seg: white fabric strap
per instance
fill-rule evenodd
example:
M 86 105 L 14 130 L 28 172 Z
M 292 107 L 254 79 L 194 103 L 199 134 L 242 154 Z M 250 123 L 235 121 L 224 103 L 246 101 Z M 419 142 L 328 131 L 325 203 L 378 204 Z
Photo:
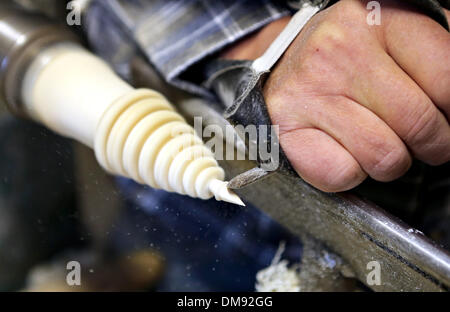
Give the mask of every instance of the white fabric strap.
M 320 5 L 314 5 L 308 2 L 305 2 L 302 7 L 292 18 L 288 24 L 280 34 L 269 47 L 262 56 L 257 59 L 252 63 L 252 67 L 257 73 L 269 71 L 284 53 L 306 24 L 320 9 Z

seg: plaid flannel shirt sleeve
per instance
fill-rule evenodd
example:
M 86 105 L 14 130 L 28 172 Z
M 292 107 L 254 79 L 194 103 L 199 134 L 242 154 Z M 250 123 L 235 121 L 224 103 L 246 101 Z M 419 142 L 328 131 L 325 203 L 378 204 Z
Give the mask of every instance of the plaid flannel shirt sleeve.
M 208 91 L 196 83 L 190 80 L 186 74 L 192 66 L 221 49 L 269 23 L 291 13 L 282 1 L 270 0 L 223 0 L 219 1 L 203 0 L 94 0 L 91 4 L 87 14 L 87 33 L 91 44 L 96 52 L 112 63 L 121 74 L 127 76 L 127 65 L 131 57 L 136 51 L 131 47 L 135 47 L 144 53 L 150 62 L 168 82 L 187 91 L 207 96 Z

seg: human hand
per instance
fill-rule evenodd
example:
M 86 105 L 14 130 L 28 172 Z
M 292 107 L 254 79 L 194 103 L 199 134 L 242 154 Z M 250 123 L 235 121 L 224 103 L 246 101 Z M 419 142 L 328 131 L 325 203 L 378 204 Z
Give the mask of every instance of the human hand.
M 381 1 L 381 26 L 370 26 L 365 20 L 369 12 L 366 8 L 367 2 L 358 0 L 341 0 L 312 18 L 273 69 L 264 87 L 264 94 L 270 116 L 273 124 L 279 125 L 280 144 L 294 168 L 304 180 L 324 191 L 333 192 L 348 190 L 360 184 L 368 175 L 377 181 L 391 181 L 403 175 L 409 169 L 413 156 L 431 165 L 442 164 L 450 160 L 450 34 L 441 25 L 408 5 L 392 1 Z M 284 19 L 274 23 L 225 52 L 223 57 L 235 59 L 254 59 L 259 56 L 282 29 L 289 19 Z

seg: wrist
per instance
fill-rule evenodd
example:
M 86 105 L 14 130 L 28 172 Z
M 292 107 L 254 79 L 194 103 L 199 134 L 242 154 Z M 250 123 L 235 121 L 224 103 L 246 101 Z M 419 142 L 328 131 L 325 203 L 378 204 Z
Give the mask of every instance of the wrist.
M 287 16 L 270 23 L 255 33 L 241 40 L 234 45 L 225 50 L 220 56 L 225 59 L 236 60 L 254 60 L 262 55 L 267 49 L 270 45 L 277 37 L 289 22 L 291 18 L 290 16 Z

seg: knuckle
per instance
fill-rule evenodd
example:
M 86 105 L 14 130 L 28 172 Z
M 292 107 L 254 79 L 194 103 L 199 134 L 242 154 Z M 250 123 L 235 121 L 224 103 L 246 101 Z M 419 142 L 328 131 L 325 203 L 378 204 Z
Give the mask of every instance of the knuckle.
M 422 115 L 409 124 L 409 128 L 404 140 L 414 153 L 416 157 L 431 165 L 440 165 L 450 160 L 450 127 L 443 125 L 441 118 L 444 118 L 439 111 L 432 105 L 430 105 L 424 110 Z
M 370 172 L 371 177 L 377 180 L 387 182 L 395 179 L 399 177 L 405 173 L 409 169 L 412 161 L 410 156 L 406 149 L 402 146 L 391 147 L 386 150 L 382 152 L 377 153 Z
M 442 165 L 450 161 L 450 136 L 446 136 L 441 142 L 431 143 L 425 144 L 424 149 L 425 147 L 426 153 L 422 158 L 424 162 L 430 165 L 435 166 Z
M 349 57 L 359 58 L 359 51 L 355 50 L 351 50 L 349 43 L 350 40 L 348 32 L 344 27 L 333 21 L 324 21 L 316 28 L 313 34 L 308 38 L 307 43 L 298 64 L 301 74 L 298 78 L 313 81 L 323 81 L 326 76 L 336 76 L 336 74 L 345 72 L 345 66 L 348 62 Z
M 363 7 L 362 6 L 362 1 L 358 0 L 342 0 L 344 1 L 339 1 L 336 5 L 337 9 L 338 8 L 340 9 L 335 11 L 340 12 L 346 12 L 344 13 L 346 16 L 350 15 L 355 14 L 356 10 L 354 9 L 359 8 Z
M 450 83 L 450 70 L 445 70 L 436 76 L 434 85 L 435 87 L 435 100 L 437 104 L 441 105 L 444 110 L 446 110 L 447 115 L 450 115 L 450 87 L 449 89 Z
M 311 52 L 323 52 L 320 54 L 326 54 L 335 52 L 339 49 L 346 49 L 348 45 L 347 42 L 348 37 L 344 28 L 337 22 L 336 22 L 329 19 L 319 24 L 310 38 L 310 42 Z
M 322 177 L 322 185 L 321 189 L 326 192 L 339 192 L 346 191 L 359 185 L 366 177 L 366 175 L 361 169 L 357 162 L 345 161 L 337 164 Z
M 431 160 L 425 161 L 425 162 L 432 166 L 437 166 L 445 164 L 450 161 L 450 153 L 446 153 L 446 154 L 441 156 L 437 158 L 429 159 Z
M 438 119 L 439 117 L 437 109 L 431 104 L 429 105 L 417 104 L 419 105 L 413 105 L 413 112 L 405 118 L 409 118 L 406 122 L 407 130 L 404 139 L 407 143 L 409 145 L 413 147 L 417 147 L 424 144 L 429 142 L 435 135 L 438 130 Z

